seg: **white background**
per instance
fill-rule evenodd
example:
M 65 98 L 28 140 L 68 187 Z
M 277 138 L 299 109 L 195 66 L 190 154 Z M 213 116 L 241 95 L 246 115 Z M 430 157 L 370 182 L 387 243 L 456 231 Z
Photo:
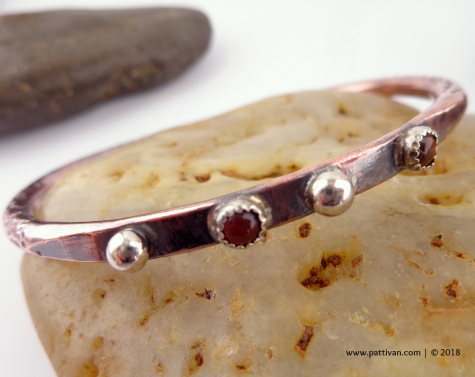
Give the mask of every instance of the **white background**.
M 200 120 L 266 97 L 288 92 L 322 88 L 359 80 L 401 75 L 437 75 L 455 80 L 467 91 L 469 98 L 475 98 L 475 0 L 437 0 L 357 1 L 351 0 L 313 1 L 217 0 L 173 1 L 87 0 L 3 0 L 2 13 L 8 13 L 69 7 L 96 8 L 158 6 L 187 6 L 200 9 L 209 16 L 213 29 L 213 39 L 209 49 L 201 60 L 177 79 L 161 87 L 104 104 L 68 120 L 27 133 L 0 138 L 0 212 L 4 209 L 11 198 L 33 180 L 59 166 L 108 147 L 127 142 L 166 128 Z M 0 231 L 0 376 L 54 376 L 54 372 L 33 327 L 23 294 L 19 270 L 22 252 L 9 243 L 5 235 Z

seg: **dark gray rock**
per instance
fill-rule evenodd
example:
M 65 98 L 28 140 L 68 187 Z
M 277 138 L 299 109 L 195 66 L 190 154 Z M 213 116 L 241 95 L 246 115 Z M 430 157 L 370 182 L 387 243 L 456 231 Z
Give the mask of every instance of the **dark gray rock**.
M 198 11 L 183 9 L 152 8 L 140 9 L 91 11 L 81 10 L 65 10 L 26 14 L 7 15 L 0 18 L 0 134 L 20 131 L 64 118 L 110 98 L 153 86 L 173 78 L 183 71 L 203 53 L 209 42 L 211 30 L 206 16 Z

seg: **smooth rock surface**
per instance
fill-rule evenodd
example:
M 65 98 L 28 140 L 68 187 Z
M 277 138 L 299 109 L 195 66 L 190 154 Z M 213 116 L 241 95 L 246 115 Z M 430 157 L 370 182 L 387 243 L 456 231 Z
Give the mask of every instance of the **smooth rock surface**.
M 83 10 L 64 10 L 25 14 L 8 15 L 0 17 L 0 95 L 0 134 L 15 132 L 58 120 L 88 108 L 107 99 L 153 86 L 174 78 L 199 57 L 207 47 L 210 37 L 210 25 L 205 15 L 198 11 L 176 8 L 138 9 L 93 11 Z
M 475 309 L 475 148 L 475 118 L 469 115 L 441 146 L 435 167 L 426 172 L 402 174 L 356 197 L 353 206 L 342 217 L 326 218 L 316 214 L 269 231 L 266 242 L 245 250 L 216 246 L 181 255 L 150 261 L 142 271 L 130 275 L 117 273 L 106 264 L 85 264 L 61 262 L 26 254 L 21 268 L 25 292 L 36 329 L 59 376 L 242 376 L 468 376 L 475 367 L 474 313 Z M 194 125 L 168 130 L 127 146 L 69 174 L 50 192 L 40 211 L 46 220 L 72 221 L 98 220 L 154 211 L 225 194 L 322 161 L 370 141 L 407 121 L 417 112 L 386 99 L 370 95 L 328 92 L 308 92 L 269 99 Z M 347 356 L 347 351 L 420 351 L 422 356 Z M 458 356 L 440 356 L 441 349 L 453 349 Z M 431 349 L 438 349 L 439 356 L 430 356 Z

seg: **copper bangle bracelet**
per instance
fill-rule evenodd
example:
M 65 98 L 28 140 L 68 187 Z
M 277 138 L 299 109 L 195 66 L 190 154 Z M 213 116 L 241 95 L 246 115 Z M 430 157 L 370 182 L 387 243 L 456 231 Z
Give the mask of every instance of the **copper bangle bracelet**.
M 149 258 L 157 258 L 191 251 L 220 242 L 233 247 L 244 248 L 262 240 L 267 229 L 281 225 L 316 212 L 330 216 L 339 215 L 349 208 L 355 195 L 365 191 L 385 181 L 405 169 L 422 170 L 431 167 L 435 159 L 437 146 L 457 124 L 466 109 L 466 95 L 457 85 L 442 78 L 408 77 L 372 81 L 334 88 L 339 91 L 362 92 L 372 92 L 384 95 L 404 94 L 435 98 L 432 105 L 400 128 L 368 144 L 350 152 L 314 166 L 280 177 L 250 188 L 202 202 L 143 215 L 107 221 L 72 223 L 45 222 L 36 218 L 34 214 L 42 198 L 58 179 L 71 170 L 88 161 L 111 151 L 107 151 L 66 166 L 40 179 L 18 194 L 9 205 L 4 215 L 4 225 L 11 242 L 26 251 L 45 257 L 78 262 L 108 262 L 119 271 L 136 271 L 143 267 Z

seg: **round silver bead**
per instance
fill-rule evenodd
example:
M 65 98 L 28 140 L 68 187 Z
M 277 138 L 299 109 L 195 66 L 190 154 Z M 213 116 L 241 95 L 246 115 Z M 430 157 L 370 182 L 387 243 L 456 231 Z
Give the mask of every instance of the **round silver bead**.
M 346 175 L 339 171 L 327 171 L 314 178 L 309 184 L 308 191 L 309 196 L 314 209 L 318 213 L 327 216 L 334 216 L 342 214 L 352 205 L 355 194 L 355 190 L 353 185 Z
M 432 128 L 424 126 L 418 126 L 412 128 L 403 136 L 400 148 L 400 154 L 403 154 L 398 158 L 402 159 L 402 165 L 406 168 L 413 171 L 422 171 L 430 168 L 435 164 L 438 140 L 438 135 Z M 430 146 L 426 145 L 428 141 L 432 145 Z
M 143 236 L 134 230 L 128 229 L 124 229 L 115 234 L 109 241 L 106 250 L 106 254 L 107 260 L 112 267 L 117 270 L 123 272 L 134 272 L 138 271 L 144 267 L 149 257 L 148 242 Z

